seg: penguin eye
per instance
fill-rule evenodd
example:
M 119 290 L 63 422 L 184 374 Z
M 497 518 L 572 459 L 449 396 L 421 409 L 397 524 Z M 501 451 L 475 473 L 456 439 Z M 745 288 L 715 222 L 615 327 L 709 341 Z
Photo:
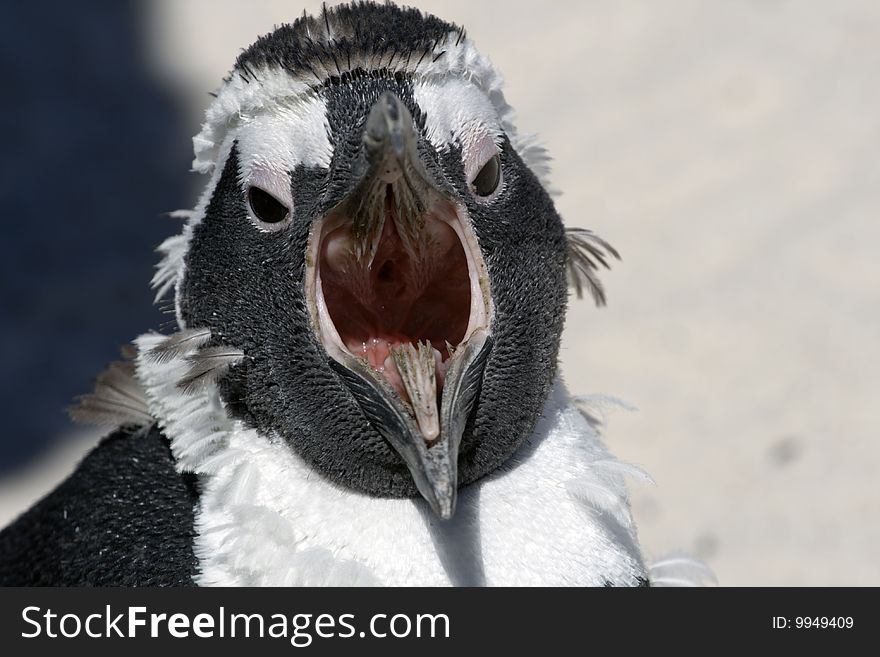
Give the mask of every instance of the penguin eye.
M 500 156 L 495 153 L 486 163 L 477 174 L 471 184 L 472 190 L 477 196 L 486 198 L 495 192 L 499 185 L 501 176 L 501 171 Z
M 273 196 L 264 190 L 255 186 L 251 186 L 248 190 L 247 197 L 252 212 L 257 219 L 267 224 L 278 224 L 287 219 L 290 214 L 290 210 Z

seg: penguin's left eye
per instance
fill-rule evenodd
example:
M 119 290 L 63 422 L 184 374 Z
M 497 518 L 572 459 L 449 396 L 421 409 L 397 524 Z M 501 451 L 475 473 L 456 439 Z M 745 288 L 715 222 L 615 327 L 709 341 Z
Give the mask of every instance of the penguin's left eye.
M 251 211 L 258 220 L 274 227 L 283 222 L 290 216 L 290 212 L 289 208 L 263 189 L 252 185 L 248 190 L 247 196 Z
M 501 178 L 501 164 L 499 155 L 495 154 L 484 164 L 471 183 L 471 188 L 475 195 L 485 198 L 491 196 L 498 188 Z

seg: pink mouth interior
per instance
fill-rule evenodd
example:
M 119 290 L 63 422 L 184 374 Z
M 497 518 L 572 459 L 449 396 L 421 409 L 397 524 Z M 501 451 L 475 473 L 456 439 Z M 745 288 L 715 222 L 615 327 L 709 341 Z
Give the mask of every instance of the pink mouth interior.
M 319 268 L 324 298 L 328 312 L 344 345 L 353 355 L 365 358 L 373 369 L 383 375 L 403 400 L 409 400 L 390 352 L 400 344 L 426 342 L 432 345 L 435 356 L 438 397 L 450 356 L 447 343 L 455 347 L 464 339 L 470 317 L 471 295 L 467 257 L 459 237 L 449 224 L 430 211 L 424 217 L 424 241 L 417 254 L 409 252 L 400 236 L 390 206 L 387 210 L 380 242 L 371 266 L 367 266 L 367 258 L 357 259 L 353 252 L 349 221 L 324 234 L 320 245 Z

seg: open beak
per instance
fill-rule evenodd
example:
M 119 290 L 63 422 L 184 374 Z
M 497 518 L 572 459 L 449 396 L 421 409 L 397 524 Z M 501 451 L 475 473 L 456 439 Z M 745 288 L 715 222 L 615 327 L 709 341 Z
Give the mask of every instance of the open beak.
M 351 391 L 369 420 L 403 458 L 420 493 L 440 517 L 448 520 L 455 510 L 459 445 L 478 393 L 491 343 L 492 308 L 487 270 L 465 207 L 438 188 L 419 158 L 417 134 L 409 111 L 397 96 L 385 91 L 370 110 L 361 139 L 360 154 L 352 169 L 352 186 L 344 198 L 312 227 L 306 261 L 306 291 L 313 327 L 331 359 L 330 364 Z

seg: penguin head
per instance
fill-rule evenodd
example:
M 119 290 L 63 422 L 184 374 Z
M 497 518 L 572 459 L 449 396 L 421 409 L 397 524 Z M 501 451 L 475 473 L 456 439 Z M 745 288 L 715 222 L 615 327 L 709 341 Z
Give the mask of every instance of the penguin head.
M 196 210 L 160 267 L 159 287 L 174 287 L 177 319 L 182 328 L 209 329 L 212 343 L 245 354 L 217 384 L 227 412 L 274 440 L 283 441 L 322 476 L 342 486 L 378 497 L 423 496 L 441 518 L 452 516 L 457 488 L 499 469 L 531 433 L 554 378 L 567 298 L 567 275 L 590 285 L 598 301 L 602 292 L 592 272 L 605 244 L 589 233 L 567 234 L 540 175 L 545 171 L 543 151 L 518 136 L 497 75 L 460 28 L 420 12 L 387 5 L 357 4 L 330 9 L 279 28 L 243 51 L 208 111 L 202 131 L 195 139 L 195 167 L 211 177 Z

